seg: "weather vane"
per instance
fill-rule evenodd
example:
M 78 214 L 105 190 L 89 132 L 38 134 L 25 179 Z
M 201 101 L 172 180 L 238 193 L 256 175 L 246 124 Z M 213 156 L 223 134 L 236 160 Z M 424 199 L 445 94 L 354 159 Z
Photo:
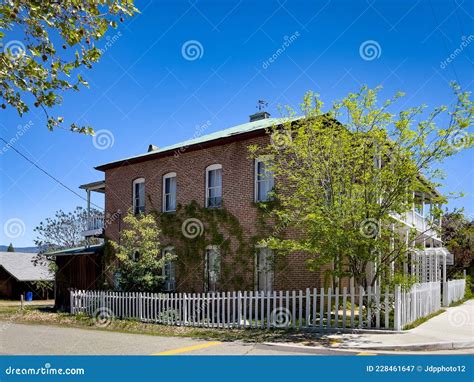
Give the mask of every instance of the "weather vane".
M 257 102 L 257 106 L 255 107 L 257 107 L 259 111 L 261 111 L 269 104 L 264 100 L 258 100 Z

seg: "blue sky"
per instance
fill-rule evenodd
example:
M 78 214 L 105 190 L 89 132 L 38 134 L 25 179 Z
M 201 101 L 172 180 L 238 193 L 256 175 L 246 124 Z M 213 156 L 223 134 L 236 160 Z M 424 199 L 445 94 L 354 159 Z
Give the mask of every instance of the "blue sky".
M 268 111 L 274 116 L 278 116 L 277 105 L 299 105 L 306 90 L 315 90 L 328 104 L 365 84 L 370 86 L 383 85 L 382 97 L 388 97 L 400 89 L 408 94 L 400 104 L 403 108 L 424 103 L 431 106 L 453 102 L 449 81 L 458 80 L 464 89 L 473 90 L 474 41 L 457 53 L 450 63 L 440 64 L 473 34 L 473 7 L 471 1 L 282 1 L 200 1 L 144 1 L 137 2 L 141 14 L 120 24 L 118 30 L 109 32 L 109 39 L 96 43 L 106 51 L 100 63 L 91 70 L 84 70 L 83 75 L 90 83 L 90 89 L 64 94 L 64 104 L 57 110 L 67 121 L 90 125 L 110 140 L 94 145 L 93 138 L 62 131 L 47 132 L 43 115 L 37 109 L 21 118 L 11 110 L 0 111 L 0 134 L 6 141 L 17 136 L 20 129 L 24 132 L 14 146 L 70 187 L 76 189 L 81 184 L 101 179 L 103 174 L 93 169 L 95 165 L 145 152 L 149 143 L 163 146 L 191 138 L 199 125 L 208 124 L 205 134 L 248 121 L 248 115 L 255 112 L 258 98 L 269 102 Z M 1 218 L 0 244 L 13 243 L 15 247 L 33 245 L 34 228 L 39 222 L 60 209 L 68 211 L 85 202 L 50 179 L 10 149 L 0 156 L 0 196 Z M 450 202 L 449 208 L 462 207 L 474 218 L 473 185 L 473 149 L 447 161 L 442 167 L 448 173 L 442 192 L 465 191 L 467 197 Z M 10 219 L 19 219 L 21 228 L 16 237 L 6 237 L 3 224 Z M 190 41 L 198 41 L 198 56 L 185 56 L 182 47 Z M 359 47 L 368 41 L 376 48 L 376 55 L 362 57 Z M 291 41 L 272 63 L 267 62 L 286 41 Z M 102 205 L 100 197 L 95 202 Z

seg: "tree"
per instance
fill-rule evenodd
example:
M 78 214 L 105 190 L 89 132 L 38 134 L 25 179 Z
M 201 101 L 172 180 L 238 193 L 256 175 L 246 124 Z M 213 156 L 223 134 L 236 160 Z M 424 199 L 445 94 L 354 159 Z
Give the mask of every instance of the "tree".
M 67 213 L 61 210 L 57 211 L 53 218 L 47 218 L 38 225 L 34 230 L 37 236 L 33 243 L 40 249 L 40 253 L 63 249 L 71 248 L 90 244 L 97 243 L 99 239 L 87 239 L 81 234 L 88 229 L 88 220 L 90 215 L 101 217 L 102 213 L 96 210 L 92 209 L 89 214 L 83 207 L 76 207 L 75 211 Z
M 126 227 L 121 233 L 120 242 L 111 242 L 117 261 L 116 270 L 118 277 L 118 282 L 121 289 L 126 290 L 146 292 L 155 292 L 161 290 L 162 283 L 164 279 L 162 272 L 163 267 L 167 261 L 174 261 L 175 255 L 168 253 L 161 255 L 160 239 L 161 231 L 155 219 L 152 215 L 142 215 L 136 216 L 129 212 L 124 219 Z
M 468 93 L 462 92 L 457 85 L 453 84 L 456 101 L 452 108 L 441 106 L 427 113 L 424 106 L 410 108 L 396 113 L 392 111 L 403 94 L 399 93 L 380 105 L 377 98 L 380 88 L 370 89 L 366 87 L 333 104 L 329 110 L 324 111 L 319 95 L 307 93 L 302 104 L 303 118 L 294 120 L 295 111 L 288 109 L 289 121 L 282 126 L 270 129 L 271 143 L 264 147 L 250 146 L 252 156 L 262 156 L 277 180 L 274 191 L 275 205 L 271 213 L 283 235 L 272 235 L 263 242 L 280 253 L 298 252 L 306 255 L 309 270 L 331 268 L 325 271 L 336 281 L 341 277 L 353 277 L 361 286 L 374 285 L 378 279 L 386 280 L 392 275 L 391 265 L 404 261 L 418 236 L 414 229 L 409 234 L 408 241 L 395 233 L 397 222 L 392 216 L 404 214 L 412 208 L 414 190 L 431 193 L 435 205 L 445 202 L 446 198 L 432 193 L 440 174 L 434 168 L 435 164 L 465 148 L 472 146 L 473 136 L 466 131 L 472 123 L 474 109 Z M 447 126 L 439 127 L 436 121 L 448 117 L 450 122 Z M 439 217 L 440 210 L 437 206 L 432 212 Z
M 0 54 L 0 98 L 4 101 L 1 105 L 3 110 L 9 105 L 16 109 L 20 116 L 30 111 L 31 104 L 42 109 L 46 117 L 48 130 L 52 130 L 57 127 L 62 127 L 63 117 L 54 117 L 49 114 L 49 109 L 62 104 L 62 93 L 69 90 L 79 90 L 80 86 L 89 86 L 80 73 L 81 68 L 89 68 L 100 59 L 102 51 L 94 44 L 104 37 L 110 27 L 116 28 L 118 20 L 123 21 L 124 16 L 130 16 L 137 12 L 133 0 L 99 0 L 91 1 L 69 0 L 53 1 L 29 0 L 10 0 L 0 2 L 0 46 L 4 47 Z M 72 122 L 70 130 L 83 133 L 94 133 L 91 127 L 79 126 Z
M 15 250 L 12 244 L 13 243 L 10 243 L 7 249 L 7 252 L 15 252 Z
M 455 210 L 444 215 L 442 222 L 442 238 L 447 248 L 454 255 L 454 265 L 448 268 L 448 277 L 450 277 L 461 272 L 470 266 L 474 258 L 474 221 L 468 220 L 462 211 Z

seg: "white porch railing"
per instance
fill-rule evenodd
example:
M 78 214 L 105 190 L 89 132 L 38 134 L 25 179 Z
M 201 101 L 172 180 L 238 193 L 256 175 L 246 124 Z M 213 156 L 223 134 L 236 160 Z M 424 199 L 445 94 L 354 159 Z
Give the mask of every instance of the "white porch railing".
M 103 229 L 104 227 L 104 217 L 102 216 L 90 216 L 88 220 L 88 230 L 96 230 Z
M 401 214 L 395 213 L 391 213 L 392 217 L 404 223 L 414 227 L 418 232 L 423 232 L 425 236 L 434 238 L 440 240 L 439 234 L 436 230 L 437 223 L 434 222 L 430 219 L 423 216 L 415 211 L 408 211 Z
M 455 280 L 449 280 L 443 284 L 443 305 L 448 306 L 452 303 L 463 299 L 465 294 L 466 280 L 464 279 L 459 279 Z
M 401 330 L 407 325 L 415 321 L 420 318 L 425 317 L 441 309 L 441 286 L 440 282 L 427 282 L 413 285 L 411 289 L 403 292 L 398 284 L 395 288 L 394 322 L 394 330 Z

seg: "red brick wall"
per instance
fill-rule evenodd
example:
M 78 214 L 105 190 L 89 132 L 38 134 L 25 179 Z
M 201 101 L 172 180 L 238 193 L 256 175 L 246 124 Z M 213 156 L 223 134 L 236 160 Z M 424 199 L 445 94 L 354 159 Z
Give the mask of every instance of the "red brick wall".
M 247 147 L 252 144 L 264 145 L 268 143 L 269 136 L 261 136 L 198 150 L 181 152 L 177 155 L 153 159 L 133 164 L 128 164 L 105 171 L 106 191 L 106 216 L 112 216 L 120 209 L 124 215 L 132 204 L 132 183 L 134 179 L 145 177 L 146 211 L 149 212 L 153 209 L 162 210 L 162 176 L 169 172 L 177 172 L 177 203 L 185 205 L 195 200 L 202 207 L 205 202 L 205 170 L 207 166 L 218 163 L 222 165 L 222 194 L 225 208 L 236 216 L 244 230 L 247 239 L 257 234 L 257 222 L 258 212 L 254 204 L 254 161 L 250 159 Z M 320 273 L 311 272 L 306 269 L 304 256 L 300 254 L 293 254 L 283 258 L 277 258 L 275 277 L 275 289 L 303 289 L 309 287 L 320 287 L 323 279 Z M 202 292 L 204 284 L 204 253 L 195 255 L 201 257 L 200 269 L 185 270 L 187 274 L 182 274 L 177 270 L 178 291 L 195 292 Z M 226 280 L 227 290 L 239 290 L 247 286 L 254 287 L 253 256 L 252 255 L 250 269 L 242 275 L 245 280 L 244 285 L 233 281 L 233 275 L 228 276 L 231 280 Z M 119 219 L 111 219 L 106 228 L 106 236 L 111 239 L 118 239 Z

